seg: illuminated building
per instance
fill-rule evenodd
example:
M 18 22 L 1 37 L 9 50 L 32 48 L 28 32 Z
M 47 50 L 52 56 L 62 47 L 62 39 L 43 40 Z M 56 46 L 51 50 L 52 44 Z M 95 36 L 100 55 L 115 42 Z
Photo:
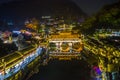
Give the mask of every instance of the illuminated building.
M 15 51 L 17 52 L 12 53 L 1 58 L 0 59 L 0 80 L 5 80 L 3 79 L 7 80 L 5 79 L 10 80 L 16 80 L 14 79 L 7 79 L 9 78 L 14 76 L 14 75 L 19 73 L 19 71 L 24 70 L 25 67 L 27 66 L 38 57 L 39 57 L 39 56 L 42 52 L 42 48 L 38 47 L 34 45 L 33 45 L 31 46 L 30 46 L 27 48 L 20 51 Z M 24 76 L 20 76 L 18 77 L 22 77 Z
M 50 58 L 66 59 L 78 58 L 76 59 L 78 59 L 80 55 L 80 51 L 81 52 L 83 48 L 83 44 L 79 34 L 73 34 L 69 32 L 62 32 L 58 34 L 55 34 L 54 36 L 54 34 L 49 37 L 49 54 Z

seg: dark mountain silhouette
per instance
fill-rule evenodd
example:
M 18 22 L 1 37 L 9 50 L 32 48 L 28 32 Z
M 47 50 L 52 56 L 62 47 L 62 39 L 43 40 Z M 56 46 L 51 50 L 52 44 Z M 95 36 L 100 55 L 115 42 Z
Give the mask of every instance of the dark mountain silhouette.
M 6 16 L 17 17 L 15 16 L 24 17 L 37 17 L 49 15 L 52 16 L 60 16 L 71 17 L 75 17 L 87 15 L 73 2 L 71 1 L 73 0 L 23 0 L 21 1 L 15 1 L 3 4 L 0 7 L 0 15 L 2 16 Z
M 97 21 L 94 23 L 99 23 L 95 26 L 98 26 L 98 28 L 102 28 L 104 25 L 104 28 L 111 28 L 116 29 L 114 28 L 119 29 L 120 29 L 119 25 L 120 27 L 120 14 L 119 16 L 120 12 L 120 0 L 119 2 L 109 5 L 104 6 L 96 15 L 96 17 Z
M 105 14 L 103 13 L 108 12 L 112 9 L 120 9 L 120 1 L 117 2 L 113 4 L 107 5 L 106 5 L 96 14 Z

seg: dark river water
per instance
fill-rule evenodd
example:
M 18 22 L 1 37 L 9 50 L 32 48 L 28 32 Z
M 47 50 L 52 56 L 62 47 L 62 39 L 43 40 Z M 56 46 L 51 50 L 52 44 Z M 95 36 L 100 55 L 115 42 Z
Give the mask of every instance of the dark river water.
M 44 66 L 40 66 L 39 71 L 36 75 L 35 73 L 31 78 L 28 79 L 31 80 L 91 80 L 90 77 L 90 69 L 87 63 L 88 62 L 86 62 L 83 60 L 78 60 L 80 61 L 76 60 L 66 61 L 60 60 L 62 61 L 56 60 L 52 60 L 50 61 L 49 61 L 48 65 Z

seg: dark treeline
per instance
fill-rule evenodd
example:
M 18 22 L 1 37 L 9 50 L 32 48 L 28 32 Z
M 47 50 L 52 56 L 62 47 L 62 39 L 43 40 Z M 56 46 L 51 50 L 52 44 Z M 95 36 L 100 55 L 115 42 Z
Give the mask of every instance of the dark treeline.
M 119 16 L 120 12 L 120 1 L 117 3 L 115 3 L 111 5 L 107 5 L 102 8 L 97 14 L 93 15 L 88 18 L 87 17 L 84 23 L 82 23 L 82 26 L 78 25 L 77 28 L 79 28 L 80 32 L 85 33 L 90 33 L 88 34 L 93 33 L 94 33 L 95 29 L 103 29 L 101 28 L 106 29 L 120 29 L 120 14 Z

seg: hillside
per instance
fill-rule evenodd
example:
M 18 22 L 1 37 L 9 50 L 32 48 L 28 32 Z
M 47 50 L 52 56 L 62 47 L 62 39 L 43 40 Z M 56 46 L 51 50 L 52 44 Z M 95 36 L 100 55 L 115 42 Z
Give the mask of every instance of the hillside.
M 89 17 L 85 19 L 85 22 L 81 25 L 83 26 L 79 26 L 79 25 L 75 28 L 77 29 L 81 30 L 79 31 L 86 34 L 93 34 L 94 33 L 96 29 L 118 29 L 116 30 L 120 29 L 120 14 L 119 16 L 120 12 L 120 0 L 119 2 L 109 5 L 104 6 L 99 12 L 94 15 Z

